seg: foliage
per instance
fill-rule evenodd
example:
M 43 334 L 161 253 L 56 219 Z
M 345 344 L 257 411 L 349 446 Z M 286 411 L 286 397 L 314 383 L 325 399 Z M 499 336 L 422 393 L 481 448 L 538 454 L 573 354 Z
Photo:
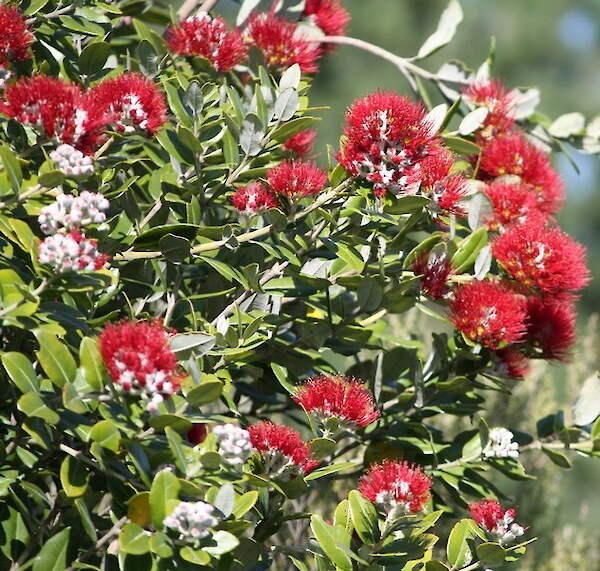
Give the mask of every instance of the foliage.
M 525 553 L 527 516 L 493 503 L 493 512 L 480 517 L 480 498 L 508 499 L 493 485 L 494 472 L 519 481 L 531 479 L 515 451 L 543 454 L 563 469 L 571 464 L 563 449 L 597 457 L 600 437 L 600 382 L 596 374 L 585 381 L 570 424 L 560 412 L 538 420 L 536 435 L 488 426 L 490 396 L 508 393 L 530 358 L 563 360 L 573 339 L 572 297 L 588 280 L 582 251 L 550 221 L 560 201 L 560 186 L 546 156 L 569 142 L 591 153 L 600 151 L 599 123 L 572 112 L 552 121 L 535 113 L 536 91 L 511 91 L 490 80 L 492 55 L 475 72 L 452 62 L 434 74 L 419 65 L 451 41 L 462 18 L 460 4 L 452 0 L 414 58 L 404 59 L 340 34 L 346 19 L 335 2 L 282 3 L 276 17 L 249 14 L 270 4 L 247 0 L 239 7 L 238 26 L 250 18 L 255 37 L 236 32 L 222 45 L 225 25 L 202 14 L 178 35 L 167 2 L 27 1 L 16 3 L 34 37 L 18 37 L 19 61 L 0 51 L 6 83 L 0 104 L 0 294 L 3 434 L 0 446 L 0 560 L 9 569 L 267 569 L 285 559 L 299 569 L 472 569 L 514 562 Z M 327 173 L 297 156 L 306 152 L 306 130 L 318 121 L 307 97 L 318 58 L 339 42 L 377 52 L 396 65 L 426 106 L 437 89 L 448 102 L 429 110 L 390 92 L 375 94 L 352 107 L 338 154 L 329 153 Z M 523 185 L 529 209 L 501 219 L 490 185 Z M 534 233 L 534 249 L 519 251 L 523 266 L 498 253 L 500 234 L 504 244 Z M 428 317 L 427 328 L 401 333 L 393 324 L 413 311 Z M 184 35 L 197 28 L 215 44 L 194 57 Z M 329 501 L 298 511 L 298 500 L 325 489 Z M 496 141 L 517 141 L 507 152 L 492 153 Z M 335 23 L 336 35 L 327 39 L 325 22 Z M 334 11 L 323 21 L 320 8 Z

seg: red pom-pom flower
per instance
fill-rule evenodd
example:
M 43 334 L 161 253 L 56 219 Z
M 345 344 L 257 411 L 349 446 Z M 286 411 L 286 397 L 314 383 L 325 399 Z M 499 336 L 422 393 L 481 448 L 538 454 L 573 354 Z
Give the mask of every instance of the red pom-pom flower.
M 501 506 L 498 501 L 491 499 L 485 499 L 468 506 L 473 518 L 482 529 L 489 535 L 491 540 L 503 544 L 508 544 L 524 534 L 525 528 L 514 522 L 515 516 L 515 510 L 511 508 L 504 510 Z
M 109 324 L 99 336 L 99 345 L 102 358 L 115 386 L 123 391 L 151 396 L 158 395 L 172 395 L 178 390 L 185 375 L 180 372 L 177 360 L 168 343 L 169 336 L 159 319 L 152 322 L 125 321 L 115 324 Z
M 567 361 L 569 349 L 575 344 L 576 334 L 576 317 L 573 299 L 563 298 L 557 300 L 550 298 L 530 297 L 527 301 L 528 318 L 527 323 L 527 342 L 535 349 L 539 350 L 543 358 L 550 360 Z
M 247 428 L 252 446 L 261 454 L 264 465 L 265 473 L 281 479 L 288 480 L 296 476 L 308 474 L 319 464 L 313 456 L 309 446 L 301 438 L 298 432 L 287 426 L 274 424 L 268 421 L 262 421 Z
M 297 394 L 292 399 L 304 408 L 307 413 L 313 415 L 317 421 L 324 424 L 330 419 L 338 419 L 342 427 L 350 429 L 363 428 L 377 420 L 379 416 L 379 411 L 375 410 L 372 394 L 365 386 L 353 379 L 340 375 L 327 375 L 323 374 L 311 378 L 299 388 Z
M 344 35 L 350 18 L 349 14 L 343 7 L 338 0 L 306 0 L 303 13 L 303 17 L 317 25 L 327 36 L 335 36 Z
M 524 298 L 498 283 L 486 281 L 477 281 L 457 287 L 454 293 L 454 298 L 450 306 L 450 320 L 468 339 L 481 344 L 493 350 L 500 349 L 508 345 L 519 342 L 524 338 L 526 313 Z
M 382 463 L 371 466 L 369 470 L 360 480 L 358 489 L 362 495 L 376 505 L 389 516 L 396 517 L 409 513 L 417 513 L 423 510 L 430 497 L 431 479 L 423 473 L 418 465 L 410 464 L 405 461 L 386 461 Z
M 490 139 L 510 130 L 513 126 L 515 122 L 515 115 L 516 93 L 507 89 L 500 80 L 477 80 L 465 89 L 462 97 L 474 107 L 483 107 L 487 109 L 488 113 L 484 121 L 481 129 L 477 132 L 477 136 L 486 139 Z
M 237 189 L 230 199 L 233 206 L 241 213 L 248 215 L 253 215 L 272 208 L 277 208 L 278 201 L 276 196 L 260 182 L 254 181 L 244 186 Z
M 28 51 L 34 39 L 33 35 L 29 28 L 23 15 L 17 7 L 4 4 L 0 6 L 0 30 L 2 30 L 0 37 L 0 63 L 11 63 L 25 60 L 31 57 Z
M 272 191 L 279 195 L 284 195 L 291 198 L 299 198 L 313 196 L 322 191 L 327 182 L 327 174 L 316 166 L 314 163 L 297 160 L 284 160 L 279 165 L 267 171 L 267 179 Z
M 167 30 L 167 43 L 171 51 L 181 56 L 201 56 L 208 60 L 215 70 L 221 72 L 227 72 L 244 61 L 247 55 L 247 49 L 241 33 L 238 29 L 228 30 L 227 25 L 224 20 L 218 17 L 212 18 L 206 11 L 180 22 Z

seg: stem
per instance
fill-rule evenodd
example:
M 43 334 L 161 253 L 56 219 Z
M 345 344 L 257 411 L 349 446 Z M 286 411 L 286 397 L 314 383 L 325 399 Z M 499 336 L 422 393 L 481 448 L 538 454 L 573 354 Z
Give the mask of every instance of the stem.
M 445 82 L 469 85 L 471 81 L 454 78 L 444 77 L 426 70 L 412 63 L 407 59 L 396 55 L 380 47 L 360 39 L 343 36 L 327 36 L 316 38 L 307 38 L 308 41 L 312 41 L 320 43 L 329 43 L 353 46 L 373 54 L 395 65 L 413 86 L 414 82 L 412 76 L 416 76 L 439 83 Z
M 42 193 L 43 194 L 52 190 L 45 188 L 40 185 L 35 185 L 25 191 L 20 195 L 9 198 L 5 201 L 0 202 L 0 210 L 4 209 L 9 205 L 15 202 L 19 203 L 23 202 L 32 196 L 38 193 Z
M 190 16 L 191 13 L 194 12 L 200 0 L 185 0 L 185 1 L 177 12 L 177 15 L 180 20 L 183 20 Z M 198 7 L 197 12 L 209 12 L 218 2 L 218 0 L 204 0 Z
M 0 319 L 4 317 L 28 301 L 25 297 L 24 297 L 6 307 L 5 307 L 0 310 Z M 36 289 L 32 291 L 32 295 L 37 296 L 43 292 L 48 286 L 52 280 L 44 279 L 41 283 Z
M 291 218 L 291 222 L 295 222 L 303 218 L 316 209 L 322 206 L 338 195 L 350 182 L 344 181 L 335 188 L 325 193 L 311 204 L 301 211 L 297 213 Z M 114 256 L 112 260 L 121 261 L 130 261 L 142 259 L 153 259 L 162 256 L 161 252 L 154 251 L 146 252 L 141 252 L 130 250 Z M 238 243 L 247 242 L 269 234 L 272 230 L 273 226 L 270 224 L 262 228 L 241 234 L 235 237 Z M 227 243 L 228 239 L 224 238 L 223 239 L 201 244 L 192 248 L 190 253 L 195 254 L 217 250 Z
M 74 3 L 69 5 L 62 8 L 58 8 L 50 13 L 43 15 L 43 19 L 53 19 L 61 16 L 72 11 L 76 8 L 76 4 Z M 33 17 L 26 20 L 26 24 L 30 25 L 36 22 L 36 17 Z

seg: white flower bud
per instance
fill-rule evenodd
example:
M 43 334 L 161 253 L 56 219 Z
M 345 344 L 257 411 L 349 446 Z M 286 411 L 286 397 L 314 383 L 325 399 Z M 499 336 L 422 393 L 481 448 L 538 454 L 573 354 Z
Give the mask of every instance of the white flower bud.
M 219 451 L 224 461 L 232 466 L 240 466 L 244 464 L 253 451 L 248 431 L 234 424 L 225 424 L 217 426 L 213 429 L 213 434 L 216 436 L 219 447 Z
M 490 442 L 483 452 L 484 457 L 489 458 L 518 458 L 519 454 L 519 443 L 511 441 L 514 436 L 512 432 L 502 427 L 497 427 L 490 430 L 489 437 Z
M 43 207 L 38 218 L 42 231 L 48 235 L 52 235 L 63 230 L 70 231 L 80 229 L 92 224 L 102 224 L 106 218 L 104 212 L 110 206 L 108 201 L 101 193 L 92 193 L 88 191 L 82 191 L 78 197 L 61 193 L 56 197 L 56 203 Z
M 76 177 L 90 175 L 94 173 L 94 169 L 93 158 L 85 155 L 79 150 L 68 144 L 60 144 L 55 150 L 50 153 L 50 157 L 56 164 L 58 169 L 67 176 Z
M 179 539 L 193 543 L 198 539 L 209 536 L 209 528 L 216 526 L 219 521 L 218 514 L 218 510 L 208 503 L 201 501 L 195 502 L 180 502 L 171 514 L 164 519 L 163 524 L 166 528 L 174 529 L 179 535 Z

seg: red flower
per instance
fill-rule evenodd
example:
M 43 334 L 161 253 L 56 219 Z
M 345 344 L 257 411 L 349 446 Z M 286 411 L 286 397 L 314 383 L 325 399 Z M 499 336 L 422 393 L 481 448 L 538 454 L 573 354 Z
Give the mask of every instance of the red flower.
M 306 197 L 315 195 L 322 191 L 327 182 L 327 174 L 316 166 L 313 162 L 308 162 L 297 160 L 285 160 L 278 165 L 267 172 L 267 180 L 273 191 L 277 194 L 284 195 L 290 197 Z
M 432 299 L 440 299 L 448 292 L 447 283 L 448 279 L 452 272 L 452 267 L 446 251 L 431 250 L 422 252 L 416 256 L 412 264 L 412 269 L 415 275 L 420 277 L 420 282 L 421 292 Z
M 585 260 L 585 248 L 556 227 L 543 226 L 533 221 L 523 224 L 511 226 L 506 232 L 497 238 L 492 245 L 492 252 L 507 273 L 525 286 L 537 288 L 543 293 L 550 294 L 583 289 L 590 279 Z
M 181 381 L 186 376 L 178 371 L 178 363 L 168 343 L 169 334 L 164 330 L 161 320 L 150 322 L 125 321 L 115 324 L 109 324 L 99 336 L 100 351 L 105 365 L 115 385 L 122 390 L 128 392 L 144 393 L 152 396 L 156 394 L 171 395 L 178 391 Z
M 2 30 L 0 37 L 0 63 L 12 63 L 29 59 L 31 57 L 28 50 L 34 40 L 34 36 L 28 27 L 25 18 L 18 8 L 14 6 L 8 6 L 3 3 L 0 7 L 0 30 Z
M 102 117 L 94 108 L 90 108 L 78 85 L 67 83 L 62 80 L 42 75 L 38 75 L 31 78 L 23 78 L 8 87 L 5 94 L 5 102 L 0 103 L 0 111 L 24 125 L 39 128 L 43 135 L 59 143 L 71 144 L 85 153 L 93 152 L 93 147 L 98 141 L 101 133 Z
M 314 23 L 328 36 L 335 36 L 344 35 L 350 18 L 349 14 L 343 7 L 338 0 L 306 0 L 303 15 L 305 18 Z
M 116 130 L 122 133 L 129 133 L 140 131 L 152 136 L 165 122 L 166 107 L 163 95 L 151 81 L 139 73 L 129 72 L 113 78 L 107 79 L 93 87 L 89 93 L 90 104 L 103 116 L 105 124 L 113 125 Z
M 465 211 L 461 204 L 462 200 L 468 192 L 467 180 L 463 177 L 459 175 L 451 175 L 443 178 L 435 182 L 432 187 L 430 195 L 434 203 L 442 214 L 451 214 L 457 216 L 465 216 Z
M 171 51 L 181 56 L 201 56 L 208 60 L 216 71 L 227 72 L 245 60 L 247 55 L 247 48 L 244 43 L 241 32 L 237 29 L 229 31 L 224 20 L 218 17 L 212 18 L 207 12 L 201 12 L 200 14 L 182 21 L 167 30 L 167 43 Z
M 525 530 L 523 527 L 514 522 L 515 514 L 515 510 L 511 508 L 504 510 L 497 500 L 485 499 L 468 506 L 473 518 L 481 528 L 485 530 L 492 538 L 502 544 L 505 544 L 513 541 L 518 537 L 523 535 Z
M 497 368 L 497 370 L 500 374 L 518 379 L 523 379 L 528 372 L 529 368 L 527 357 L 520 351 L 514 348 L 508 348 L 497 351 L 496 355 L 499 362 Z
M 249 182 L 246 186 L 238 188 L 235 193 L 231 196 L 231 202 L 234 207 L 242 213 L 249 215 L 255 214 L 268 209 L 278 207 L 277 197 L 260 182 Z
M 436 145 L 429 148 L 429 154 L 416 164 L 408 176 L 408 184 L 420 184 L 423 189 L 431 189 L 439 181 L 449 176 L 452 167 L 454 163 L 454 158 L 452 154 L 448 149 Z
M 492 210 L 486 218 L 486 224 L 491 231 L 500 231 L 504 230 L 513 224 L 522 223 L 534 218 L 537 224 L 545 224 L 548 215 L 539 209 L 536 194 L 523 184 L 499 179 L 486 186 L 484 191 L 492 203 Z
M 294 153 L 298 158 L 302 159 L 309 155 L 313 151 L 314 143 L 317 134 L 316 130 L 307 129 L 301 131 L 290 137 L 283 143 L 283 148 L 287 151 Z
M 417 513 L 423 510 L 430 497 L 431 481 L 429 477 L 423 473 L 418 465 L 410 464 L 405 461 L 385 461 L 383 463 L 372 465 L 366 475 L 362 476 L 359 482 L 359 492 L 367 499 L 381 508 L 386 513 L 394 512 L 397 516 L 407 513 Z
M 375 410 L 372 394 L 368 389 L 355 380 L 341 375 L 332 376 L 323 374 L 311 378 L 298 390 L 297 395 L 293 397 L 294 401 L 303 407 L 308 414 L 314 414 L 319 422 L 325 423 L 329 418 L 336 418 L 349 425 L 351 429 L 363 428 L 379 419 L 379 411 Z
M 303 73 L 315 73 L 318 69 L 317 60 L 322 56 L 322 48 L 318 43 L 308 41 L 298 34 L 296 25 L 281 18 L 271 13 L 251 14 L 246 32 L 252 42 L 262 51 L 267 67 L 280 71 L 298 63 Z
M 507 175 L 514 175 L 520 177 L 521 181 L 536 193 L 539 209 L 548 214 L 553 214 L 559 209 L 564 197 L 564 187 L 562 179 L 552 167 L 546 154 L 529 142 L 520 133 L 511 133 L 501 137 L 493 139 L 483 146 L 480 167 L 481 172 L 489 178 Z
M 487 281 L 476 281 L 458 287 L 454 293 L 454 299 L 451 304 L 450 320 L 466 337 L 493 350 L 521 341 L 525 333 L 525 321 L 526 317 L 525 302 L 522 296 L 516 294 L 500 284 Z
M 464 99 L 477 107 L 484 107 L 488 110 L 488 114 L 480 131 L 478 131 L 477 136 L 487 140 L 496 137 L 500 134 L 509 131 L 513 126 L 515 122 L 514 113 L 514 106 L 516 102 L 515 93 L 507 89 L 500 80 L 489 80 L 485 79 L 476 81 L 465 89 L 463 95 Z
M 377 92 L 354 102 L 347 112 L 343 143 L 337 157 L 339 161 L 352 176 L 363 178 L 373 184 L 375 196 L 383 196 L 387 190 L 400 194 L 415 193 L 418 189 L 418 183 L 415 179 L 416 165 L 429 155 L 438 152 L 439 147 L 436 135 L 427 119 L 424 107 L 392 92 Z
M 319 464 L 314 458 L 309 446 L 301 438 L 298 432 L 287 426 L 274 424 L 268 421 L 262 421 L 248 428 L 251 444 L 262 456 L 265 466 L 265 472 L 276 477 L 288 479 L 299 474 L 304 475 L 312 471 Z
M 527 342 L 539 350 L 545 359 L 561 361 L 567 361 L 569 350 L 575 342 L 576 334 L 576 318 L 573 300 L 564 298 L 559 300 L 531 297 L 527 301 L 528 320 L 527 325 Z

